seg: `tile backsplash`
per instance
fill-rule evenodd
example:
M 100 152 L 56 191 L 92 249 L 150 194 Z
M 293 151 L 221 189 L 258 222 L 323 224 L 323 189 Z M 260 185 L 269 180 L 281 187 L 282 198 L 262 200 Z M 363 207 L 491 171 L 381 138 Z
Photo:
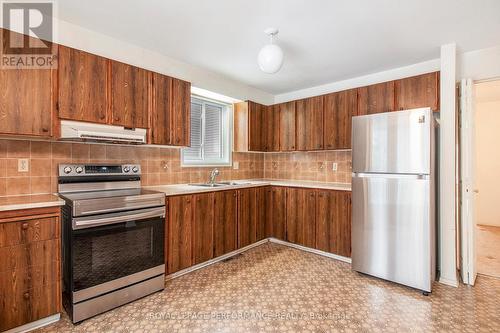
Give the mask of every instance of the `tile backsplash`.
M 265 154 L 264 161 L 264 177 L 270 179 L 302 180 L 328 182 L 345 183 L 351 183 L 352 168 L 351 163 L 351 150 L 345 150 L 343 151 L 329 151 L 307 152 L 271 153 Z M 336 163 L 337 169 L 333 170 L 334 163 Z
M 181 167 L 180 158 L 180 149 L 176 148 L 145 146 L 129 146 L 82 143 L 77 143 L 0 139 L 0 196 L 45 193 L 57 193 L 57 168 L 59 163 L 136 163 L 140 162 L 142 170 L 142 182 L 143 186 L 197 182 L 205 182 L 212 167 Z M 218 167 L 221 173 L 218 179 L 222 180 L 263 178 L 264 162 L 263 153 L 233 153 L 233 161 L 239 162 L 239 169 L 235 170 L 231 167 Z M 29 159 L 29 172 L 18 172 L 18 159 Z
M 199 182 L 205 182 L 212 167 L 181 167 L 180 158 L 180 149 L 176 148 L 145 146 L 128 146 L 99 144 L 0 139 L 0 196 L 47 193 L 57 193 L 57 166 L 61 163 L 140 163 L 142 168 L 142 182 L 144 186 Z M 231 167 L 218 167 L 221 173 L 218 179 L 222 180 L 255 179 L 260 178 L 306 180 L 347 183 L 351 182 L 351 151 L 327 151 L 322 152 L 260 153 L 233 153 L 233 162 L 238 162 L 240 168 L 236 170 Z M 29 159 L 29 172 L 18 172 L 19 159 Z M 337 172 L 332 170 L 333 162 L 337 163 Z

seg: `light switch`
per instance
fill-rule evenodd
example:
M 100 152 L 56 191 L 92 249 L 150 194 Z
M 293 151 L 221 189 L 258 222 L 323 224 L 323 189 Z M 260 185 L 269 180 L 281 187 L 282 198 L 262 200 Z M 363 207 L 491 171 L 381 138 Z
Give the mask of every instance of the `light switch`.
M 335 161 L 332 165 L 332 170 L 333 172 L 337 172 L 338 168 L 338 165 Z
M 29 172 L 29 160 L 27 159 L 18 159 L 18 172 Z
M 233 161 L 233 169 L 237 170 L 238 168 L 239 170 L 239 162 L 235 161 L 234 163 Z

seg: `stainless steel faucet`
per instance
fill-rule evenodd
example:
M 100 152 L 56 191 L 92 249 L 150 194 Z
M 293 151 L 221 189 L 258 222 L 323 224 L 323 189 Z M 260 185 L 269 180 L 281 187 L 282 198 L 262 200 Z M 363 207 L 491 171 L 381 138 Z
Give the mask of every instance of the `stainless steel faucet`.
M 214 184 L 215 182 L 216 177 L 220 174 L 219 170 L 216 168 L 212 170 L 209 175 L 209 182 L 207 183 L 211 184 Z

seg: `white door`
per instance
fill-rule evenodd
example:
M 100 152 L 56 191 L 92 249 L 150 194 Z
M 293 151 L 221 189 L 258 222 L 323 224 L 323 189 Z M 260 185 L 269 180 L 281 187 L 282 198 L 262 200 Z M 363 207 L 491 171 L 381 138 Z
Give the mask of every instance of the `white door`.
M 474 154 L 475 137 L 474 92 L 473 80 L 464 78 L 461 82 L 460 112 L 461 122 L 461 173 L 462 185 L 461 230 L 461 273 L 463 282 L 467 284 L 474 285 L 477 273 L 476 268 L 475 237 L 474 203 L 476 190 L 474 188 L 475 157 Z

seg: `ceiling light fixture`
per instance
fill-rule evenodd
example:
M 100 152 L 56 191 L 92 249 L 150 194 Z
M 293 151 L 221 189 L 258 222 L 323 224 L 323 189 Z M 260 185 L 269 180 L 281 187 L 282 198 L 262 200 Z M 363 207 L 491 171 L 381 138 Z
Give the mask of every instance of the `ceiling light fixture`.
M 278 45 L 274 44 L 274 38 L 280 31 L 276 28 L 267 28 L 264 32 L 270 36 L 270 44 L 263 47 L 260 51 L 258 55 L 258 63 L 261 70 L 266 73 L 271 74 L 277 73 L 281 68 L 283 64 L 284 56 L 282 49 Z

